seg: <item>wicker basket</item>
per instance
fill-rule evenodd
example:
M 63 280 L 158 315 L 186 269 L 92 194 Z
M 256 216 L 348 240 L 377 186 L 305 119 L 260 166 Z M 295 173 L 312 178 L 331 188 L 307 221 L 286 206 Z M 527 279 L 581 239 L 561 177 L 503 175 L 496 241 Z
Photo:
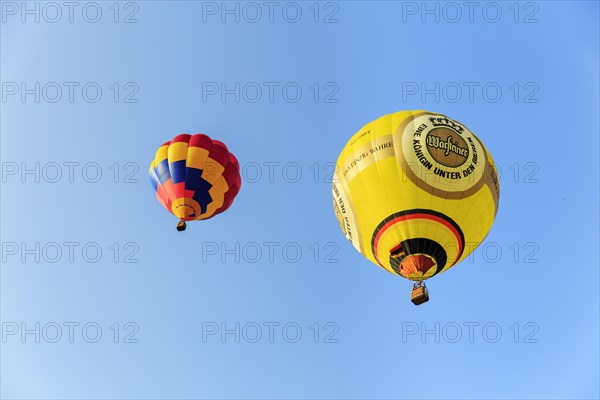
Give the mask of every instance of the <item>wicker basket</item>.
M 411 300 L 415 305 L 419 305 L 428 301 L 429 301 L 429 294 L 427 288 L 424 286 L 420 286 L 413 289 L 411 293 Z

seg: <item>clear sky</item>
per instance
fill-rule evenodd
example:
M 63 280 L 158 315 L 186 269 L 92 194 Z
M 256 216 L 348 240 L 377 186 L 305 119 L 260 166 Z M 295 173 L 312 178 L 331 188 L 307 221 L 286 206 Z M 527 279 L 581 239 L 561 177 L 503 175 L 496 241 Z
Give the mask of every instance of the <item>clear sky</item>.
M 1 322 L 1 398 L 25 398 L 433 398 L 437 399 L 498 398 L 599 398 L 599 335 L 599 7 L 596 1 L 500 2 L 275 2 L 237 3 L 178 1 L 40 3 L 2 1 L 1 38 Z M 410 283 L 367 262 L 344 238 L 333 212 L 330 180 L 333 163 L 349 137 L 374 118 L 403 109 L 423 109 L 443 113 L 464 123 L 482 139 L 500 167 L 501 193 L 498 217 L 484 244 L 467 261 L 430 281 L 431 302 L 416 308 L 409 300 Z M 208 222 L 190 223 L 183 234 L 175 230 L 176 219 L 157 204 L 146 171 L 157 147 L 179 133 L 203 132 L 225 142 L 242 163 L 242 189 L 231 209 Z

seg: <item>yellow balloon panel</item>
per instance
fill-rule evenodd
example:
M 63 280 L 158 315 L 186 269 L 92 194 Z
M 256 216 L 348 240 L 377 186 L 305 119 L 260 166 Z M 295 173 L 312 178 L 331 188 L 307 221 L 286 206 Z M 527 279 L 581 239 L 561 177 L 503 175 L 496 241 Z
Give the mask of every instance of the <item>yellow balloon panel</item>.
M 335 212 L 343 232 L 357 250 L 373 262 L 393 273 L 415 280 L 423 280 L 446 270 L 462 260 L 482 242 L 492 226 L 498 205 L 499 191 L 497 174 L 491 158 L 480 140 L 462 124 L 443 115 L 424 111 L 403 111 L 384 116 L 366 125 L 350 139 L 338 158 L 333 190 Z

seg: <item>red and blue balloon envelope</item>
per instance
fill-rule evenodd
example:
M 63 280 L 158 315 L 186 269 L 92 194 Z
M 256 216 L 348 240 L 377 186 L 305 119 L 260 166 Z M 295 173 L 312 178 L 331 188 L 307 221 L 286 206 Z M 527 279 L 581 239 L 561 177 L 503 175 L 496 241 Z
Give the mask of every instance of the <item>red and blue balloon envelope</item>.
M 227 210 L 231 205 L 241 186 L 238 161 L 225 144 L 204 134 L 181 134 L 159 147 L 149 169 L 149 175 L 156 194 L 157 200 L 170 212 L 180 220 L 176 228 L 180 231 L 185 230 L 187 221 L 208 219 Z

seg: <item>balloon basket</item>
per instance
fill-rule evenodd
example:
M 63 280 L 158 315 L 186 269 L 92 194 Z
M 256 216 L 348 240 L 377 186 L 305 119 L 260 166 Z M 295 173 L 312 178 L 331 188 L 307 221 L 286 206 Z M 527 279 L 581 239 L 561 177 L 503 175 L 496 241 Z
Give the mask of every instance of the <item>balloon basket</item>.
M 181 220 L 177 225 L 176 227 L 178 231 L 184 231 L 186 228 L 186 224 L 185 220 Z
M 429 294 L 427 289 L 423 284 L 422 286 L 414 287 L 412 291 L 411 292 L 411 300 L 413 304 L 418 305 L 422 304 L 428 301 L 429 301 Z

